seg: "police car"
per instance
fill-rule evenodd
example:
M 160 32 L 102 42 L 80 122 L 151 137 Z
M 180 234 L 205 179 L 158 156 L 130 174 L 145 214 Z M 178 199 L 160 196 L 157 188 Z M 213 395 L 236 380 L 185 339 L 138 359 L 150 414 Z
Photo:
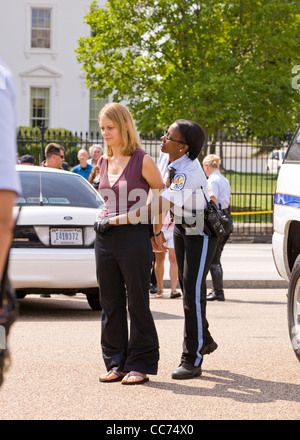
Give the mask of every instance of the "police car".
M 288 322 L 290 338 L 296 356 L 300 362 L 300 125 L 299 125 L 291 141 L 283 162 L 278 176 L 276 190 L 274 200 L 274 212 L 273 216 L 274 230 L 272 240 L 272 248 L 274 261 L 278 272 L 280 276 L 289 282 L 288 297 Z
M 270 153 L 268 157 L 266 171 L 271 173 L 275 173 L 277 174 L 280 170 L 283 161 L 286 153 L 286 149 L 281 149 L 283 150 L 274 150 Z

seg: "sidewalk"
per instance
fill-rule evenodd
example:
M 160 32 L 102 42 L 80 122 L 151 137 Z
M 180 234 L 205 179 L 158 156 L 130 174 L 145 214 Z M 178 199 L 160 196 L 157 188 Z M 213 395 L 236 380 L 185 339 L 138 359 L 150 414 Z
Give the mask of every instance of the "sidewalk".
M 221 259 L 223 270 L 224 288 L 286 288 L 289 284 L 279 276 L 274 263 L 272 253 L 272 244 L 258 243 L 226 243 Z M 164 280 L 165 287 L 169 287 L 169 265 L 168 258 L 166 258 Z M 211 277 L 209 272 L 207 279 L 207 287 L 211 288 Z

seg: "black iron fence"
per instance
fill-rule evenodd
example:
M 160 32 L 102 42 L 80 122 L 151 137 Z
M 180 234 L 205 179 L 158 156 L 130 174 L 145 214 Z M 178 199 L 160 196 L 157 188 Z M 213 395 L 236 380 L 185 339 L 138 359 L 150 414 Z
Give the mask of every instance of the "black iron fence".
M 233 237 L 246 237 L 267 240 L 271 238 L 273 225 L 272 216 L 274 195 L 278 172 L 280 168 L 284 154 L 291 137 L 291 133 L 287 133 L 283 138 L 273 137 L 268 138 L 246 137 L 241 135 L 225 136 L 221 133 L 208 138 L 204 151 L 199 158 L 200 163 L 206 154 L 214 153 L 221 157 L 222 172 L 231 184 L 231 210 L 233 215 L 234 225 Z M 48 143 L 54 142 L 63 146 L 65 150 L 65 157 L 70 168 L 77 164 L 77 151 L 82 148 L 89 150 L 92 145 L 99 144 L 104 148 L 103 141 L 99 133 L 73 133 L 63 130 L 46 129 L 42 126 L 30 130 L 23 128 L 19 130 L 17 139 L 18 153 L 20 157 L 25 154 L 31 154 L 35 159 L 35 164 L 40 164 L 44 159 L 44 152 Z M 157 163 L 160 153 L 160 136 L 141 135 L 143 147 L 153 158 Z

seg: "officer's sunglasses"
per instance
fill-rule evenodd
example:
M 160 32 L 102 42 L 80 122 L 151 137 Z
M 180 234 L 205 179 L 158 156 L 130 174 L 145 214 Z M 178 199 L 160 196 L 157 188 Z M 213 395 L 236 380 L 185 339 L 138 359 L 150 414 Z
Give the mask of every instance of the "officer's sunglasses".
M 173 139 L 169 137 L 167 131 L 166 131 L 162 137 L 166 138 L 165 139 L 165 140 L 169 141 L 167 140 L 175 142 L 182 144 L 184 144 L 185 146 L 186 142 L 181 141 Z

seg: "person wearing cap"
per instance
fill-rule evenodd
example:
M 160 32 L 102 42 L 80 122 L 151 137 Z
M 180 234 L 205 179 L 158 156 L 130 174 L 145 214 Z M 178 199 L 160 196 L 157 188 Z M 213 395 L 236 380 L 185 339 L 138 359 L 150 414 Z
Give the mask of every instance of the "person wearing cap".
M 20 163 L 20 164 L 25 165 L 34 165 L 34 157 L 28 154 L 21 156 Z
M 128 214 L 121 215 L 98 222 L 97 229 L 98 233 L 106 233 L 107 229 L 114 228 L 121 224 L 129 223 L 134 216 L 142 223 L 153 219 L 153 229 L 154 235 L 153 242 L 154 248 L 161 250 L 165 249 L 163 234 L 161 230 L 164 213 L 171 209 L 175 218 L 174 237 L 174 244 L 180 285 L 183 295 L 184 317 L 184 333 L 183 348 L 179 367 L 172 372 L 172 379 L 190 379 L 201 375 L 201 368 L 204 355 L 212 353 L 217 347 L 208 329 L 209 325 L 206 316 L 206 278 L 217 244 L 217 238 L 206 234 L 204 230 L 204 209 L 206 205 L 203 193 L 209 198 L 206 178 L 202 168 L 197 158 L 205 143 L 205 132 L 196 122 L 182 119 L 175 121 L 169 128 L 166 134 L 162 136 L 161 151 L 169 155 L 169 186 L 156 198 L 148 205 Z

